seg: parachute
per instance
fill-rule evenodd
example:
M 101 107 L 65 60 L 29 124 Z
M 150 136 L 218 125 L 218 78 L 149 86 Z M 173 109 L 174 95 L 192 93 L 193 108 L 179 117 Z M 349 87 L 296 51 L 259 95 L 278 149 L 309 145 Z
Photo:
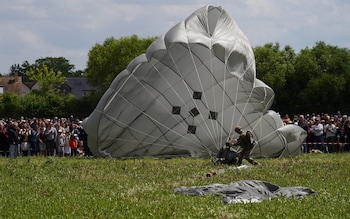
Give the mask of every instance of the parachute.
M 306 131 L 295 125 L 288 125 L 284 126 L 279 114 L 269 109 L 274 99 L 274 93 L 272 89 L 256 77 L 255 60 L 251 46 L 247 38 L 235 22 L 222 7 L 207 5 L 192 13 L 188 18 L 171 28 L 163 37 L 159 38 L 151 44 L 145 53 L 135 58 L 113 81 L 90 116 L 83 121 L 83 126 L 88 135 L 88 145 L 94 156 L 119 158 L 132 157 L 143 157 L 147 156 L 158 157 L 184 156 L 201 157 L 211 156 L 219 151 L 226 141 L 234 136 L 233 128 L 238 125 L 245 130 L 250 130 L 253 134 L 257 144 L 252 152 L 252 156 L 274 157 L 295 155 L 300 153 L 300 146 L 306 137 Z

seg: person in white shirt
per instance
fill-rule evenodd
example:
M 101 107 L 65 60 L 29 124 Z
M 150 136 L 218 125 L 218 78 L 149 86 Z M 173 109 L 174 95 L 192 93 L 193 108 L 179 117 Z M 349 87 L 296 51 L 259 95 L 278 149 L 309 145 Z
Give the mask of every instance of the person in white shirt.
M 328 153 L 327 145 L 324 144 L 324 127 L 322 123 L 321 122 L 319 117 L 316 117 L 315 119 L 315 123 L 313 127 L 312 128 L 312 132 L 314 135 L 314 149 L 318 149 L 326 153 Z
M 336 140 L 337 128 L 335 124 L 333 119 L 329 119 L 324 127 L 326 140 L 329 153 L 332 153 L 337 151 L 336 149 L 336 145 L 335 145 L 337 138 Z

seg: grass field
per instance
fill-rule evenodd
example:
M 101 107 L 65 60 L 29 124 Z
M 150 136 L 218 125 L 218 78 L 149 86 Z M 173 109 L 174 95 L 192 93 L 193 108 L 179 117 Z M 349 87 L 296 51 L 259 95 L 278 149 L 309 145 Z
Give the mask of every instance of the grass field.
M 14 159 L 0 158 L 0 218 L 309 218 L 350 218 L 350 153 L 342 154 L 303 154 L 291 158 L 269 159 L 258 159 L 263 165 L 235 171 L 232 167 L 222 166 L 214 166 L 211 159 L 180 158 L 166 159 L 156 159 L 150 158 L 121 160 L 113 159 L 87 158 L 25 157 Z M 282 197 L 258 203 L 238 204 L 226 205 L 218 196 L 193 196 L 174 193 L 174 189 L 181 186 L 198 186 L 219 183 L 227 184 L 234 181 L 253 179 L 267 181 L 282 187 L 293 186 L 301 186 L 313 188 L 318 193 L 302 199 L 290 199 Z M 216 171 L 221 168 L 226 168 L 225 172 L 210 178 L 205 176 L 210 171 Z

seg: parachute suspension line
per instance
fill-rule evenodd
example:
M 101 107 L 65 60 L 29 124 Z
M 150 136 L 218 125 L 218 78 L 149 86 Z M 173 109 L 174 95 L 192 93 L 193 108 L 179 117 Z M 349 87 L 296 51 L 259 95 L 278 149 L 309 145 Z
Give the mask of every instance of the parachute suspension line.
M 204 91 L 203 85 L 202 83 L 197 66 L 194 59 L 192 50 L 191 49 L 189 44 L 187 44 L 187 48 L 191 57 L 193 64 L 193 65 L 195 69 L 196 75 L 198 79 L 200 87 L 203 93 Z M 211 141 L 215 143 L 215 139 L 213 135 L 209 130 L 210 130 L 207 123 L 205 122 L 204 123 L 208 131 L 208 136 L 210 137 Z M 207 95 L 203 95 L 205 104 L 206 105 L 208 106 L 208 102 L 206 96 Z M 200 113 L 200 116 L 204 122 L 205 120 L 206 120 L 203 115 L 204 114 Z M 193 100 L 194 105 L 198 108 L 198 106 L 195 100 Z M 204 145 L 201 146 L 204 146 L 207 150 L 208 148 L 208 147 Z
M 274 134 L 278 132 L 278 129 L 275 130 L 267 135 L 264 136 L 257 141 L 258 142 L 259 142 L 265 139 Z
M 232 74 L 230 73 L 227 67 L 229 57 L 230 56 L 225 53 L 224 56 L 225 59 L 223 63 L 224 64 L 224 68 L 222 73 L 224 74 L 223 80 L 222 91 L 222 99 L 221 110 L 222 114 L 221 119 L 221 125 L 220 136 L 224 136 L 224 123 L 225 117 L 224 119 L 225 102 L 225 98 L 226 96 L 229 97 L 229 94 L 226 93 L 226 82 L 228 74 Z M 230 119 L 231 119 L 231 126 L 229 132 L 227 133 L 228 135 L 228 139 L 225 140 L 227 141 L 231 140 L 233 126 L 234 114 L 236 107 L 234 107 L 234 111 Z M 221 137 L 220 140 L 220 146 L 224 145 L 223 138 Z M 222 17 L 223 11 L 221 11 L 220 14 L 220 18 Z M 238 38 L 235 38 L 235 42 L 233 44 L 234 46 Z M 237 91 L 236 93 L 236 98 L 237 96 Z M 216 108 L 216 103 L 215 106 Z
M 158 137 L 150 136 L 149 134 L 142 131 L 138 129 L 136 129 L 132 127 L 127 124 L 115 119 L 115 118 L 107 114 L 103 114 L 108 120 L 112 122 L 118 126 L 122 125 L 123 126 L 128 127 L 128 128 L 145 136 L 149 136 L 155 139 L 158 139 Z M 116 140 L 120 140 L 125 141 L 125 139 L 119 138 Z M 128 140 L 130 141 L 126 141 L 129 142 L 135 142 L 137 141 Z M 123 99 L 127 101 L 124 97 L 121 96 Z M 109 138 L 112 140 L 116 139 L 112 137 L 113 138 Z M 102 113 L 101 110 L 100 112 Z M 107 139 L 109 139 L 108 137 Z
M 235 133 L 234 132 L 233 130 L 234 126 L 240 125 L 239 123 L 240 122 L 242 117 L 243 117 L 243 112 L 240 113 L 240 116 L 237 121 L 239 122 L 237 123 L 238 124 L 234 124 L 234 120 L 236 112 L 238 109 L 237 104 L 240 82 L 241 77 L 237 77 L 236 84 L 237 82 L 235 93 L 233 110 L 231 120 L 230 130 L 228 135 L 231 140 L 231 136 Z M 234 42 L 232 47 L 231 48 L 230 54 L 234 49 L 237 42 L 239 38 L 237 35 L 235 38 L 235 42 Z M 229 57 L 231 56 L 227 55 L 225 59 L 225 66 L 227 66 Z M 230 72 L 228 72 L 231 74 L 234 74 Z M 226 77 L 223 79 L 226 80 Z M 236 75 L 232 76 L 235 77 L 235 76 Z M 227 69 L 226 67 L 225 69 Z M 225 71 L 226 73 L 226 70 Z
M 148 133 L 142 132 L 142 131 L 129 126 L 127 124 L 123 123 L 108 115 L 105 115 L 107 118 L 115 124 L 120 124 L 124 126 L 126 126 L 130 129 L 143 135 L 148 136 L 155 139 L 159 139 L 159 138 L 154 136 L 150 136 Z M 168 147 L 168 141 L 159 140 L 164 142 L 164 144 L 151 142 L 143 142 L 141 143 L 148 144 L 157 145 L 159 146 Z M 125 142 L 140 143 L 139 141 L 127 140 L 120 138 L 111 138 L 111 140 L 119 140 Z M 190 150 L 192 147 L 184 145 L 177 144 L 176 146 L 177 148 L 181 148 Z
M 271 125 L 269 122 L 270 127 L 272 127 L 272 130 L 275 130 L 269 134 L 265 136 L 264 136 L 258 140 L 256 141 L 259 146 L 260 154 L 262 154 L 262 149 L 260 145 L 260 141 L 261 141 L 270 136 L 276 133 L 277 131 L 278 133 L 278 128 L 277 130 L 273 128 L 275 127 L 272 126 Z M 262 136 L 262 130 L 263 130 L 261 121 L 263 118 L 264 117 L 260 117 L 258 121 L 259 124 L 260 122 L 260 135 L 258 136 Z
M 218 139 L 218 142 L 214 142 L 221 148 L 223 145 L 223 138 L 222 138 L 224 130 L 223 124 L 224 118 L 224 109 L 226 85 L 226 78 L 227 68 L 224 68 L 223 72 L 222 72 L 224 75 L 224 81 L 222 91 L 222 97 L 221 101 L 222 101 L 220 110 L 219 108 L 218 110 L 217 107 L 216 98 L 214 98 L 214 103 L 215 111 L 217 112 L 221 112 L 221 117 L 220 126 L 218 122 L 218 124 L 216 127 L 216 132 L 218 136 L 215 137 Z M 211 89 L 213 90 L 213 97 L 215 97 L 215 89 Z M 214 82 L 215 82 L 213 78 L 213 88 L 214 86 Z M 212 67 L 212 60 L 211 62 L 211 69 Z M 213 129 L 215 128 L 214 126 Z
M 153 63 L 151 63 L 154 68 L 162 78 L 172 90 L 175 94 L 181 101 L 184 106 L 186 104 L 181 97 L 171 85 L 169 82 L 158 69 Z M 179 72 L 179 76 L 180 76 L 182 80 L 184 80 L 182 76 L 182 74 L 180 74 L 179 69 L 170 51 L 168 51 L 169 55 L 171 58 L 173 62 L 176 67 L 177 71 Z M 176 118 L 176 119 L 183 128 L 187 128 L 183 126 L 179 119 Z M 191 94 L 191 93 L 187 86 L 186 86 L 188 93 Z M 166 107 L 161 104 L 165 110 L 169 110 Z M 202 146 L 198 143 L 196 143 L 197 146 Z M 180 136 L 183 137 L 185 136 Z M 188 139 L 187 137 L 186 139 Z
M 179 76 L 180 76 L 183 81 L 185 81 L 183 77 L 183 74 L 181 74 L 180 69 L 177 64 L 173 56 L 170 51 L 169 49 L 169 55 L 174 64 Z M 192 95 L 192 92 L 190 91 L 188 86 L 185 86 L 187 90 L 188 94 Z M 202 147 L 203 147 L 207 150 L 209 150 L 209 148 L 202 144 L 198 145 Z M 182 103 L 185 105 L 185 103 L 181 97 L 177 94 Z M 194 105 L 198 108 L 197 104 L 193 100 Z M 189 52 L 192 50 L 188 49 Z M 176 93 L 177 93 L 175 89 L 174 91 Z M 190 52 L 191 56 L 193 55 Z
M 223 144 L 223 140 L 222 138 L 224 130 L 222 126 L 223 124 L 223 115 L 224 107 L 225 87 L 226 83 L 224 78 L 224 87 L 222 90 L 222 103 L 221 108 L 218 107 L 216 102 L 215 93 L 216 92 L 214 88 L 217 82 L 219 86 L 219 83 L 215 78 L 214 74 L 210 74 L 212 75 L 211 81 L 213 100 L 213 105 L 214 109 L 212 109 L 216 112 L 221 112 L 221 122 L 220 126 L 219 123 L 216 119 L 215 121 L 217 122 L 212 122 L 212 130 L 216 130 L 213 134 L 215 135 L 213 140 L 214 146 L 221 148 Z M 213 51 L 213 40 L 211 37 L 210 44 L 208 51 L 210 59 L 210 72 L 214 72 L 213 61 L 214 57 L 216 58 Z M 206 23 L 206 27 L 210 36 L 215 35 L 210 33 L 209 20 L 209 16 L 206 17 L 207 22 Z M 223 72 L 224 76 L 225 78 L 226 76 L 226 69 L 225 67 Z M 220 19 L 223 13 L 221 10 L 220 15 Z M 215 28 L 216 30 L 216 25 L 219 23 L 216 23 Z M 215 30 L 212 32 L 215 33 Z
M 225 67 L 223 71 L 224 77 L 222 91 L 222 99 L 221 110 L 222 114 L 221 119 L 221 125 L 225 124 L 224 123 L 224 109 L 225 101 L 226 87 L 226 83 L 227 69 L 226 64 L 227 66 L 227 60 L 226 58 L 224 63 Z M 220 140 L 220 146 L 223 146 L 224 144 L 222 137 Z M 223 136 L 223 132 L 224 128 L 222 127 L 220 135 Z M 228 134 L 230 137 L 231 135 L 231 128 Z M 230 138 L 226 140 L 227 141 L 231 139 Z M 232 115 L 231 120 L 233 117 Z M 233 123 L 232 121 L 231 123 Z
M 234 115 L 237 113 L 235 113 L 237 109 L 237 105 L 238 93 L 240 84 L 239 81 L 240 83 L 240 78 L 237 78 L 237 82 L 235 94 L 233 110 L 231 122 L 231 124 L 229 136 L 231 139 L 231 136 L 235 133 L 232 131 L 234 127 L 235 126 L 239 125 L 239 120 L 240 122 L 242 115 L 243 117 L 243 113 L 241 113 L 240 118 L 238 120 L 238 124 L 234 124 Z M 229 60 L 225 60 L 227 66 L 227 61 Z
M 145 112 L 145 111 L 138 109 L 140 113 L 144 114 L 146 116 L 154 122 L 166 128 L 166 129 L 171 131 L 176 134 L 180 137 L 185 137 L 178 133 L 173 131 L 173 130 L 168 127 L 161 123 L 163 122 L 158 121 L 150 115 L 146 113 Z M 144 84 L 135 77 L 134 78 L 144 89 L 145 90 L 161 105 L 164 110 L 169 110 L 154 96 L 152 94 L 144 85 Z M 187 138 L 186 139 L 190 141 L 192 140 L 188 138 Z M 194 143 L 192 144 L 197 144 L 197 143 L 192 141 Z M 125 98 L 121 96 L 121 98 L 125 99 Z M 127 99 L 128 103 L 131 103 Z M 176 120 L 179 122 L 180 124 L 180 120 Z M 157 71 L 159 72 L 158 69 Z
M 248 99 L 245 103 L 243 110 L 241 115 L 242 115 L 239 120 L 240 123 L 241 118 L 242 120 L 243 115 L 245 112 L 249 102 L 252 96 L 254 88 L 254 84 L 253 83 L 252 89 L 251 89 L 249 94 Z M 250 63 L 249 67 L 248 65 L 247 67 L 243 73 L 243 74 L 240 75 L 239 80 L 242 80 L 244 83 L 244 80 L 242 79 L 247 72 L 248 70 L 251 66 L 252 65 L 254 64 Z M 249 125 L 250 129 L 254 130 L 252 126 L 251 126 L 249 122 L 246 123 Z
M 178 135 L 178 136 L 185 137 L 178 133 L 166 126 L 160 122 L 156 120 L 152 117 L 136 107 L 135 107 L 140 113 L 146 116 L 151 120 L 156 123 L 160 126 L 164 127 L 167 130 Z M 129 126 L 128 125 L 128 124 L 121 123 L 120 121 L 116 120 L 112 117 L 108 115 L 104 115 L 107 117 L 112 121 L 116 121 L 118 123 L 124 125 L 122 126 L 126 126 L 131 129 L 138 132 L 139 133 L 143 134 L 144 136 L 148 136 L 155 139 L 159 139 L 160 138 L 156 136 L 152 136 L 149 134 L 136 129 Z M 182 145 L 176 145 L 177 147 L 180 146 L 183 148 L 189 149 L 193 148 L 188 146 Z M 119 96 L 126 101 L 131 104 L 132 104 L 131 102 L 126 99 L 122 96 L 118 94 L 118 96 Z M 194 144 L 198 144 L 199 143 L 195 142 L 191 139 L 186 138 L 188 140 Z
M 174 64 L 178 74 L 183 81 L 185 81 L 179 67 L 178 66 L 173 56 L 169 50 L 169 55 Z M 180 95 L 178 95 L 175 89 L 174 91 L 177 95 L 183 104 L 186 105 L 186 104 L 183 100 Z M 196 145 L 200 147 L 205 147 L 206 150 L 210 150 L 207 147 L 202 144 L 198 143 Z M 188 93 L 188 94 L 192 95 L 192 91 L 190 91 L 189 86 L 185 86 Z M 194 101 L 195 106 L 198 107 L 196 103 Z M 190 50 L 189 51 L 190 53 Z
M 115 97 L 124 86 L 126 83 L 130 78 L 130 76 L 131 78 L 133 74 L 129 72 L 129 76 L 128 74 L 126 81 L 125 79 L 123 83 L 117 91 L 114 90 L 114 93 L 112 97 L 104 107 L 103 110 L 105 111 L 109 106 L 114 99 Z M 109 89 L 111 89 L 110 87 Z
M 184 106 L 185 104 L 185 102 L 183 100 L 173 87 L 169 82 L 158 69 L 153 63 L 151 63 L 153 67 L 157 72 L 162 79 L 164 80 L 169 87 L 174 93 L 181 101 Z M 184 128 L 187 128 L 182 124 L 180 119 L 176 117 L 174 117 L 177 122 Z M 166 111 L 170 110 L 168 108 L 158 101 L 164 110 Z M 151 92 L 148 93 L 153 97 L 154 97 L 155 101 L 156 100 L 158 99 L 154 96 L 153 96 Z M 144 85 L 140 82 L 138 83 L 142 84 L 142 86 Z M 172 55 L 169 52 L 170 56 Z M 146 87 L 145 90 L 147 90 Z

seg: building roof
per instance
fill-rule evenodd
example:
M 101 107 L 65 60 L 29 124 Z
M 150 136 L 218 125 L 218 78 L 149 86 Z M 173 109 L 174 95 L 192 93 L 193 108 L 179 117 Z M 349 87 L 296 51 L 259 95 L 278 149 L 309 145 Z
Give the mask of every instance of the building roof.
M 87 83 L 87 78 L 66 78 L 65 85 L 69 87 L 70 88 L 69 90 L 71 94 L 78 98 L 80 98 L 84 96 L 89 92 L 96 90 L 96 89 Z
M 2 91 L 7 92 L 11 92 L 19 95 L 20 97 L 22 94 L 22 77 L 20 76 L 1 76 L 0 79 L 0 84 L 3 88 L 4 90 Z

